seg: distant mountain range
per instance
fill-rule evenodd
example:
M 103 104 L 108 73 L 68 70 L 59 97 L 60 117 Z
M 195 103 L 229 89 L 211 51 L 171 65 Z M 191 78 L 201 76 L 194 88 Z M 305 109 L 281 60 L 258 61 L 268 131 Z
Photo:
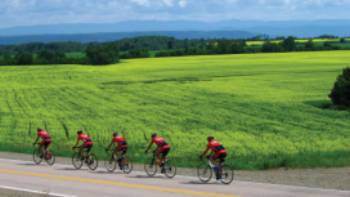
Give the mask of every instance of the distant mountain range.
M 6 44 L 30 42 L 37 41 L 41 42 L 62 41 L 79 41 L 83 42 L 98 41 L 107 41 L 130 37 L 146 35 L 160 35 L 173 36 L 177 38 L 244 38 L 251 37 L 262 34 L 266 34 L 272 36 L 286 36 L 291 35 L 301 37 L 312 37 L 324 34 L 330 34 L 340 36 L 350 36 L 350 20 L 329 20 L 307 21 L 249 21 L 231 20 L 229 21 L 212 22 L 190 21 L 128 21 L 106 24 L 58 24 L 48 25 L 26 26 L 6 28 L 0 29 L 0 44 Z

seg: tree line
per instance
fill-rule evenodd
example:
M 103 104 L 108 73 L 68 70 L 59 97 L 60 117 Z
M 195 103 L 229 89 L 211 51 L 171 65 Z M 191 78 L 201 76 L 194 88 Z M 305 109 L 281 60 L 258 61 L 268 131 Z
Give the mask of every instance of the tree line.
M 57 43 L 33 43 L 17 45 L 12 45 L 0 46 L 0 65 L 4 65 L 59 64 L 83 64 L 102 65 L 116 63 L 121 59 L 156 57 L 181 56 L 190 55 L 230 54 L 269 52 L 311 51 L 315 50 L 334 50 L 341 49 L 337 44 L 347 42 L 346 38 L 342 38 L 337 42 L 323 42 L 322 44 L 316 43 L 311 39 L 303 43 L 297 42 L 295 37 L 279 38 L 279 42 L 265 38 L 253 40 L 260 40 L 264 43 L 260 45 L 247 45 L 248 40 L 226 39 L 176 39 L 172 37 L 160 36 L 144 36 L 142 37 L 130 38 L 112 42 L 100 43 L 59 42 Z

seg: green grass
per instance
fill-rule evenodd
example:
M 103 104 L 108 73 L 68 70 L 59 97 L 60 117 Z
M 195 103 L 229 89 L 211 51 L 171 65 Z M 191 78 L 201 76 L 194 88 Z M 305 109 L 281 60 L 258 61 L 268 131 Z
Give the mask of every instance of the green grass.
M 230 55 L 214 56 L 199 56 L 176 58 L 156 58 L 128 60 L 116 65 L 100 67 L 75 65 L 0 67 L 0 149 L 8 151 L 31 152 L 31 143 L 35 136 L 35 128 L 47 126 L 54 139 L 53 150 L 60 155 L 69 156 L 75 139 L 75 131 L 83 126 L 92 136 L 96 144 L 95 151 L 103 157 L 103 146 L 109 142 L 112 129 L 125 128 L 124 134 L 127 138 L 131 147 L 130 151 L 135 161 L 142 162 L 144 158 L 143 152 L 147 142 L 144 136 L 156 131 L 165 136 L 173 147 L 171 155 L 180 166 L 195 166 L 197 157 L 205 146 L 207 135 L 213 135 L 223 143 L 230 153 L 229 164 L 239 169 L 261 169 L 285 166 L 292 167 L 326 167 L 350 165 L 350 111 L 338 111 L 327 107 L 330 102 L 327 96 L 337 76 L 345 66 L 350 66 L 350 51 L 327 51 L 321 52 Z

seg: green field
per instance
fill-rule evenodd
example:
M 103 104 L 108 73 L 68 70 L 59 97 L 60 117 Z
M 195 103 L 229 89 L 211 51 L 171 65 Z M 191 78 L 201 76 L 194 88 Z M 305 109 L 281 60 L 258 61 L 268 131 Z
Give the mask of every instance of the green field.
M 337 76 L 343 68 L 350 65 L 350 51 L 319 52 L 201 56 L 174 58 L 156 58 L 128 60 L 116 65 L 100 67 L 71 65 L 45 66 L 5 66 L 0 68 L 0 150 L 8 151 L 31 152 L 36 127 L 47 127 L 54 139 L 53 150 L 60 155 L 69 156 L 75 139 L 75 131 L 83 126 L 97 143 L 94 151 L 103 157 L 103 147 L 109 140 L 112 129 L 125 128 L 124 134 L 128 139 L 134 159 L 141 163 L 144 157 L 143 151 L 147 143 L 144 134 L 148 137 L 152 132 L 157 131 L 166 137 L 173 147 L 171 155 L 180 166 L 194 166 L 198 156 L 206 144 L 206 138 L 210 133 L 223 142 L 230 153 L 229 165 L 242 169 L 264 169 L 284 166 L 293 167 L 325 167 L 350 165 L 350 111 L 338 111 L 328 107 L 330 103 L 328 95 Z
M 340 43 L 340 38 L 328 38 L 330 39 L 322 38 L 313 38 L 315 39 L 311 39 L 316 46 L 318 46 L 322 45 L 326 42 L 332 43 L 341 48 L 343 48 L 348 47 L 350 40 L 350 38 L 346 38 L 346 43 Z M 259 40 L 257 41 L 247 41 L 247 45 L 250 46 L 262 46 L 265 42 L 266 41 Z M 296 39 L 296 43 L 305 43 L 309 41 L 310 39 Z M 273 43 L 278 44 L 282 42 L 282 40 L 272 40 L 271 43 Z

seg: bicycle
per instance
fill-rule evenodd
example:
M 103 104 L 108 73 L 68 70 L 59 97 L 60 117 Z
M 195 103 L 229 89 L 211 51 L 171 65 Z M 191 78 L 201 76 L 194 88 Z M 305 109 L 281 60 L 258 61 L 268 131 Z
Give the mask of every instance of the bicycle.
M 123 155 L 119 154 L 115 158 L 114 151 L 106 150 L 106 152 L 110 158 L 111 159 L 107 160 L 104 161 L 104 165 L 107 171 L 112 173 L 113 172 L 116 170 L 118 163 L 119 168 L 122 172 L 126 174 L 130 174 L 132 172 L 133 168 L 133 164 L 130 159 L 127 155 Z
M 34 149 L 33 154 L 33 160 L 36 165 L 40 165 L 44 159 L 49 166 L 53 166 L 55 162 L 55 157 L 53 153 L 51 151 L 47 150 L 46 153 L 42 153 L 42 149 L 41 151 L 40 146 L 38 146 L 38 147 Z M 37 143 L 33 145 L 39 145 L 39 143 Z
M 85 150 L 82 157 L 79 151 L 81 147 L 73 147 L 74 150 L 79 150 L 77 151 L 75 151 L 72 156 L 72 163 L 75 169 L 77 169 L 77 170 L 81 169 L 84 163 L 88 166 L 89 169 L 93 171 L 97 169 L 98 167 L 98 160 L 96 155 L 92 153 L 87 154 Z
M 161 166 L 160 161 L 156 161 L 156 152 L 154 151 L 153 155 L 150 159 L 146 161 L 144 165 L 144 169 L 146 173 L 149 177 L 153 177 L 157 172 L 159 167 L 162 168 L 161 171 L 167 178 L 171 178 L 170 179 L 175 177 L 177 169 L 175 165 L 174 166 L 168 158 L 165 161 L 165 162 L 162 167 Z
M 214 172 L 215 174 L 218 169 L 219 171 L 219 164 L 215 164 L 208 158 L 207 157 L 207 162 L 201 162 L 201 163 L 197 168 L 197 175 L 199 179 L 202 183 L 207 183 L 212 179 L 213 173 Z M 221 177 L 220 182 L 224 184 L 231 184 L 234 179 L 234 171 L 230 169 L 225 165 L 224 164 L 221 168 Z

